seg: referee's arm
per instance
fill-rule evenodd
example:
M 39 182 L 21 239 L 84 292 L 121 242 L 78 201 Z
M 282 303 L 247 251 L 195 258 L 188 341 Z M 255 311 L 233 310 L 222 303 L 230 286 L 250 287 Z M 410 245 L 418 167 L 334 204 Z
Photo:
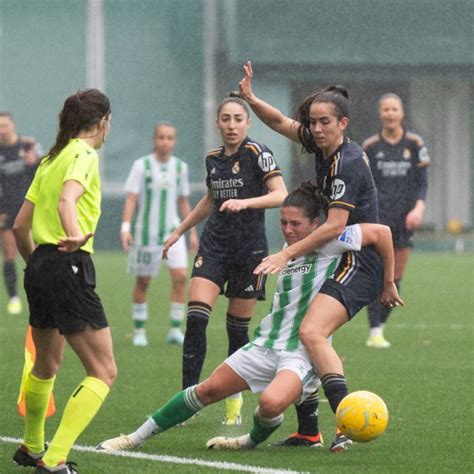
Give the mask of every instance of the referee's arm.
M 24 200 L 23 204 L 14 222 L 13 231 L 18 250 L 26 263 L 35 249 L 35 247 L 31 233 L 32 224 L 34 208 L 34 204 L 28 200 Z
M 57 207 L 60 220 L 67 237 L 77 237 L 82 235 L 78 222 L 77 211 L 77 202 L 84 193 L 85 189 L 78 181 L 73 180 L 69 180 L 65 182 Z

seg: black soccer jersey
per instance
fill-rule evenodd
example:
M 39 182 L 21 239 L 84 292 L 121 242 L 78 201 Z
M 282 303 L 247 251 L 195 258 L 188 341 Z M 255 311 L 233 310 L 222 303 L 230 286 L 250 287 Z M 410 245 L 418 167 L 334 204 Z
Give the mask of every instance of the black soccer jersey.
M 430 162 L 430 158 L 422 139 L 417 135 L 406 131 L 399 143 L 393 145 L 385 141 L 380 134 L 375 135 L 364 142 L 363 147 L 367 154 L 372 172 L 379 195 L 380 217 L 383 223 L 394 226 L 404 226 L 405 218 L 409 211 L 413 209 L 418 199 L 425 200 L 427 188 L 427 168 Z
M 306 150 L 315 154 L 316 179 L 318 187 L 328 199 L 329 208 L 338 207 L 350 211 L 347 226 L 359 223 L 379 223 L 378 208 L 378 199 L 376 187 L 368 164 L 368 160 L 362 148 L 357 144 L 345 138 L 342 144 L 328 157 L 324 158 L 322 152 L 315 143 L 309 130 L 303 128 L 299 137 Z
M 38 165 L 28 165 L 23 159 L 25 152 L 34 150 L 39 157 L 42 153 L 40 145 L 34 139 L 27 137 L 19 137 L 18 141 L 12 145 L 6 145 L 0 144 L 0 189 L 1 193 L 0 204 L 0 212 L 11 212 L 20 208 L 29 186 L 33 178 Z
M 221 261 L 238 262 L 253 260 L 258 261 L 268 254 L 268 248 L 265 232 L 264 209 L 246 209 L 238 213 L 220 212 L 221 204 L 230 199 L 244 199 L 262 196 L 268 193 L 264 183 L 270 178 L 277 176 L 281 176 L 281 172 L 274 159 L 272 152 L 264 145 L 246 138 L 242 143 L 238 151 L 233 156 L 224 156 L 224 146 L 212 151 L 206 156 L 206 185 L 212 194 L 214 202 L 212 211 L 205 225 L 200 242 L 199 255 L 208 255 Z

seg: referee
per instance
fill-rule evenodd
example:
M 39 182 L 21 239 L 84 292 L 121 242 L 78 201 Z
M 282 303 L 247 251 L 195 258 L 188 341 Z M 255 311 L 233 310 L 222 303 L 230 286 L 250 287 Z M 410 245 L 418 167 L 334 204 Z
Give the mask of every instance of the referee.
M 78 473 L 73 464 L 66 461 L 73 443 L 92 420 L 105 399 L 116 376 L 116 368 L 112 348 L 112 338 L 101 302 L 95 291 L 95 270 L 90 256 L 93 251 L 93 235 L 99 219 L 101 198 L 98 155 L 96 150 L 101 148 L 110 129 L 111 113 L 109 99 L 95 88 L 79 91 L 67 98 L 59 117 L 59 129 L 55 144 L 41 162 L 14 224 L 14 233 L 19 251 L 27 264 L 25 272 L 25 287 L 30 310 L 30 323 L 37 352 L 35 364 L 25 383 L 26 416 L 24 442 L 15 453 L 14 460 L 19 465 L 36 467 L 35 473 L 55 472 L 63 474 Z M 66 340 L 78 356 L 88 374 L 74 391 L 66 406 L 59 426 L 46 452 L 44 442 L 44 426 L 46 410 L 57 372 L 61 364 Z

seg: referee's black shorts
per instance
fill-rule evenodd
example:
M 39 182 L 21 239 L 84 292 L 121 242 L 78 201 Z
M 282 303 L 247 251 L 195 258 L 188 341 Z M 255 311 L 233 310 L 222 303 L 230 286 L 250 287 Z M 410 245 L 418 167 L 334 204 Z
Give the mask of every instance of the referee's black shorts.
M 29 305 L 30 313 L 29 323 L 33 327 L 41 329 L 52 328 L 57 328 L 61 334 L 68 334 L 83 331 L 87 324 L 97 329 L 106 328 L 108 324 L 101 301 L 95 290 L 95 270 L 90 254 L 80 250 L 73 253 L 66 253 L 60 252 L 55 245 L 41 245 L 34 252 L 28 261 L 25 272 L 24 285 Z
M 209 280 L 217 285 L 220 289 L 221 294 L 224 294 L 227 298 L 256 299 L 260 301 L 265 300 L 265 289 L 266 275 L 255 275 L 253 272 L 261 260 L 256 261 L 230 262 L 224 262 L 209 256 L 197 254 L 195 258 L 191 277 L 199 277 Z
M 369 246 L 364 248 L 359 252 L 346 252 L 342 257 L 340 263 L 335 271 L 333 276 L 324 283 L 320 292 L 331 296 L 340 302 L 346 309 L 350 319 L 362 308 L 378 298 L 379 298 L 383 288 L 383 262 L 373 246 Z

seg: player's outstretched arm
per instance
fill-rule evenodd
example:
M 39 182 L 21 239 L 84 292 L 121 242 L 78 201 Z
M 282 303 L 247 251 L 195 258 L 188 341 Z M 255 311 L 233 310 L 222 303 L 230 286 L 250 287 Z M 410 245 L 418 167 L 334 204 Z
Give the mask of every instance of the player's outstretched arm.
M 185 219 L 190 215 L 191 211 L 191 206 L 188 198 L 184 196 L 180 196 L 178 199 L 178 203 L 179 205 L 182 218 Z M 192 253 L 196 253 L 198 249 L 199 242 L 196 227 L 193 227 L 190 229 L 189 240 L 190 249 Z
M 362 246 L 374 245 L 377 251 L 380 255 L 382 259 L 384 267 L 384 285 L 381 297 L 382 303 L 391 307 L 405 304 L 398 293 L 394 280 L 394 273 L 395 263 L 391 229 L 387 226 L 379 224 L 371 224 L 365 223 L 360 225 L 362 232 Z
M 190 213 L 171 235 L 164 244 L 163 249 L 162 258 L 167 260 L 168 249 L 187 231 L 209 216 L 212 210 L 214 201 L 210 190 L 208 190 L 206 195 L 202 198 Z
M 338 237 L 343 231 L 349 216 L 349 211 L 339 208 L 331 208 L 328 213 L 328 217 L 325 223 L 320 226 L 306 237 L 299 241 L 287 247 L 279 252 L 268 256 L 264 258 L 254 271 L 255 274 L 276 274 L 283 270 L 290 260 L 314 251 L 326 244 L 333 239 Z
M 249 105 L 257 116 L 268 126 L 277 132 L 298 143 L 300 143 L 298 136 L 298 131 L 300 123 L 286 116 L 278 109 L 258 98 L 254 95 L 252 88 L 253 69 L 250 60 L 243 67 L 245 76 L 239 83 L 239 94 Z
M 24 261 L 27 262 L 30 256 L 33 252 L 35 248 L 31 233 L 32 224 L 34 208 L 34 204 L 27 200 L 25 200 L 14 222 L 13 231 L 17 247 Z

